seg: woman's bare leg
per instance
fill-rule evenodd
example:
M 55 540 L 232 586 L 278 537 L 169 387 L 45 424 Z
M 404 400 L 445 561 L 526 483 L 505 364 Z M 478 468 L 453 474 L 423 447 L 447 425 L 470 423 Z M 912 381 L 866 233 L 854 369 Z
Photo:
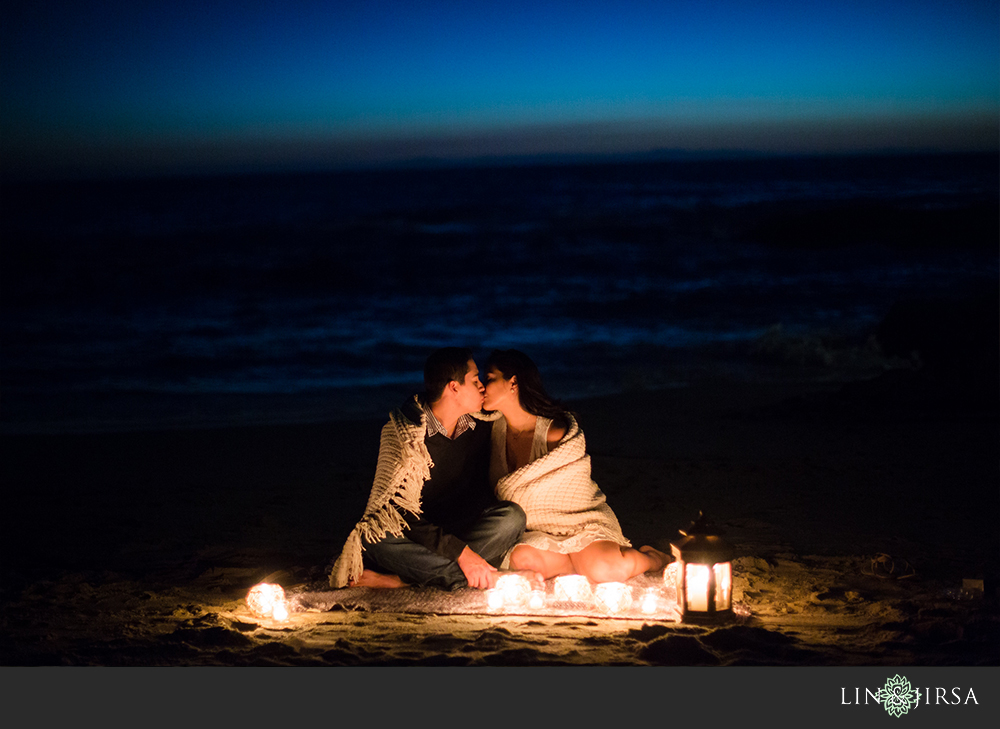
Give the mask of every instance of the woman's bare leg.
M 544 580 L 560 575 L 574 573 L 574 568 L 569 555 L 537 549 L 528 545 L 516 545 L 511 553 L 510 562 L 511 568 L 519 571 L 524 570 L 538 573 Z
M 673 561 L 672 555 L 666 553 L 656 549 L 648 544 L 639 548 L 639 552 L 645 554 L 651 561 L 651 565 L 645 572 L 656 571 L 661 571 L 669 564 Z
M 668 555 L 647 545 L 638 550 L 621 546 L 613 542 L 601 540 L 592 543 L 579 552 L 569 555 L 575 572 L 585 575 L 593 582 L 624 582 L 633 577 L 654 570 L 662 570 L 670 560 Z

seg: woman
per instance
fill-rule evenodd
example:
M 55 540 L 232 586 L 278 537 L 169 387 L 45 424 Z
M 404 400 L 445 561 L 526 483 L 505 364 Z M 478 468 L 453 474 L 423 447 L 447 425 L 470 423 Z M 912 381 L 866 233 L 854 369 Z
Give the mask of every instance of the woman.
M 647 545 L 636 551 L 622 533 L 618 520 L 590 475 L 590 459 L 586 452 L 584 436 L 573 415 L 562 408 L 545 393 L 537 367 L 528 356 L 517 350 L 493 351 L 485 368 L 486 372 L 484 410 L 500 411 L 503 416 L 493 424 L 490 478 L 499 498 L 517 503 L 527 512 L 526 533 L 506 558 L 511 569 L 536 571 L 546 579 L 565 574 L 582 574 L 594 582 L 622 582 L 647 571 L 660 570 L 670 561 L 669 556 Z

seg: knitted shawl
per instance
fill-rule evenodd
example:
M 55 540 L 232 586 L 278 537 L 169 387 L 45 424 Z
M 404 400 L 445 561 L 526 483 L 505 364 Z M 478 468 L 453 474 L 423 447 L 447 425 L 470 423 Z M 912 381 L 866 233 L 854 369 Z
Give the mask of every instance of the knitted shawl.
M 566 547 L 574 546 L 573 552 L 595 539 L 605 539 L 630 547 L 630 543 L 623 535 L 617 518 L 606 502 L 606 497 L 591 477 L 591 465 L 583 433 L 574 417 L 566 413 L 569 422 L 566 434 L 556 447 L 545 455 L 499 479 L 495 487 L 498 499 L 513 501 L 523 508 L 527 516 L 526 537 L 533 531 L 561 538 L 580 536 Z M 494 457 L 505 452 L 495 444 Z M 494 439 L 503 437 L 503 433 L 494 428 Z
M 344 587 L 363 573 L 362 540 L 374 542 L 384 538 L 388 534 L 401 538 L 406 524 L 404 511 L 417 516 L 421 513 L 421 497 L 423 485 L 429 478 L 433 463 L 425 444 L 426 416 L 418 399 L 414 397 L 420 413 L 420 422 L 413 422 L 398 408 L 391 412 L 389 420 L 382 428 L 378 461 L 372 489 L 363 515 L 350 534 L 329 576 L 330 586 L 336 588 Z M 500 413 L 472 413 L 473 417 L 486 422 L 500 418 Z

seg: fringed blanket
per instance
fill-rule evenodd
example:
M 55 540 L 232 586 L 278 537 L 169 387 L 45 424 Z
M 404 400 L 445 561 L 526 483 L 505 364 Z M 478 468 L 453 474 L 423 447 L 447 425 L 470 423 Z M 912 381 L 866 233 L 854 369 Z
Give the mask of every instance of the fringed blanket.
M 572 415 L 568 415 L 569 423 L 566 434 L 555 449 L 500 479 L 494 488 L 499 499 L 512 501 L 523 507 L 527 517 L 526 531 L 520 542 L 545 550 L 568 554 L 577 552 L 596 540 L 607 540 L 628 547 L 632 544 L 623 535 L 617 518 L 606 502 L 606 497 L 591 477 L 591 466 L 583 432 Z M 501 419 L 493 429 L 493 458 L 505 457 L 505 428 Z M 509 553 L 503 563 L 502 568 L 509 567 Z
M 363 570 L 362 541 L 376 542 L 389 534 L 400 538 L 406 525 L 404 511 L 418 516 L 421 512 L 421 496 L 423 485 L 429 478 L 433 464 L 424 441 L 426 433 L 426 417 L 417 400 L 421 420 L 416 423 L 410 420 L 398 408 L 391 413 L 389 421 L 382 429 L 378 461 L 374 481 L 364 514 L 350 534 L 329 576 L 330 587 L 341 588 L 360 576 Z M 479 420 L 496 420 L 500 413 L 489 415 L 472 413 Z

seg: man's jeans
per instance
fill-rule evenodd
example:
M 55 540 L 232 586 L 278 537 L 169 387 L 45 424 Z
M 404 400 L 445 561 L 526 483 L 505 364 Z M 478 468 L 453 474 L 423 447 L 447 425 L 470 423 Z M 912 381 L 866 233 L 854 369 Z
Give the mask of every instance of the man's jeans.
M 451 590 L 469 586 L 466 578 L 457 562 L 435 553 L 423 546 L 404 537 L 400 538 L 389 535 L 375 543 L 363 542 L 366 561 L 373 560 L 380 570 L 397 575 L 406 583 L 419 586 L 433 586 Z M 512 502 L 500 502 L 483 510 L 479 519 L 468 528 L 455 535 L 492 566 L 499 567 L 503 557 L 519 540 L 525 529 L 526 517 L 521 507 Z

